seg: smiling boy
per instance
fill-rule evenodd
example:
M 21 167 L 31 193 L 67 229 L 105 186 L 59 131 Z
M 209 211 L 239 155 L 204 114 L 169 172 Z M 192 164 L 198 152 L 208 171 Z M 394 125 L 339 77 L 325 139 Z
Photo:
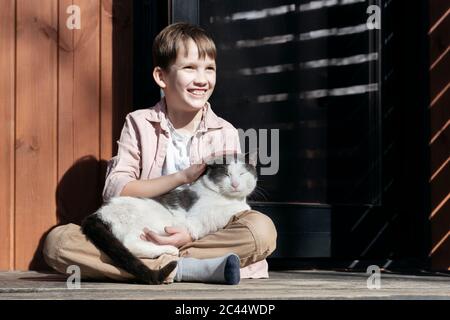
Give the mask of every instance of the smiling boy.
M 164 96 L 154 107 L 136 111 L 127 115 L 118 145 L 118 154 L 110 161 L 103 194 L 104 201 L 117 196 L 155 197 L 195 180 L 206 170 L 202 160 L 214 154 L 226 152 L 240 152 L 238 132 L 231 124 L 214 114 L 208 101 L 216 85 L 216 50 L 213 40 L 199 27 L 185 23 L 177 23 L 166 27 L 155 39 L 153 47 L 154 70 L 153 75 L 155 81 L 164 92 Z M 237 213 L 223 229 L 194 241 L 185 228 L 166 227 L 167 236 L 159 236 L 143 229 L 142 239 L 161 244 L 169 244 L 180 248 L 180 258 L 164 254 L 156 259 L 141 259 L 150 269 L 157 269 L 174 260 L 178 260 L 178 266 L 166 280 L 167 284 L 174 281 L 194 281 L 235 284 L 239 282 L 239 277 L 268 277 L 266 258 L 276 247 L 276 231 L 270 217 L 253 210 Z M 91 243 L 86 239 L 77 225 L 70 224 L 55 228 L 47 237 L 44 248 L 44 256 L 48 264 L 56 270 L 65 274 L 68 265 L 80 265 L 82 278 L 97 279 L 108 278 L 121 281 L 132 279 L 131 275 L 116 267 Z

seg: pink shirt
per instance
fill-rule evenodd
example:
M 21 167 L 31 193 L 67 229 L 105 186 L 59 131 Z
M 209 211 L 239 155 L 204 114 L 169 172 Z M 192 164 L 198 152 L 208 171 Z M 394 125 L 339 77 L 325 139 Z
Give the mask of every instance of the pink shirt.
M 139 179 L 151 179 L 161 176 L 167 148 L 169 134 L 167 124 L 165 99 L 164 98 L 153 107 L 136 111 L 127 115 L 118 145 L 118 154 L 109 161 L 103 196 L 104 202 L 115 196 L 119 196 L 125 185 L 131 181 Z M 239 133 L 230 123 L 214 114 L 208 102 L 202 111 L 203 115 L 197 131 L 193 137 L 189 156 L 191 164 L 198 163 L 215 153 L 226 152 L 240 152 Z
M 118 154 L 109 161 L 106 180 L 103 192 L 104 202 L 113 197 L 119 196 L 126 184 L 132 181 L 140 179 L 151 179 L 161 176 L 166 153 L 169 135 L 168 131 L 165 99 L 163 97 L 154 107 L 135 111 L 127 115 L 118 145 Z M 212 155 L 224 152 L 241 152 L 238 131 L 227 121 L 219 117 L 213 112 L 208 102 L 202 110 L 202 118 L 197 131 L 192 140 L 189 157 L 191 164 L 198 163 Z M 263 260 L 247 267 L 241 269 L 241 278 L 268 278 L 267 260 Z

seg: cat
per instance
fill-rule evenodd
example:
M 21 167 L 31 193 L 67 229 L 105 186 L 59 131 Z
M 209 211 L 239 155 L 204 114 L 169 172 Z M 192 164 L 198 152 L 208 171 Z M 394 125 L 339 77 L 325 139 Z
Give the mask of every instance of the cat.
M 82 230 L 89 240 L 108 256 L 115 264 L 136 277 L 138 281 L 150 284 L 160 284 L 177 266 L 176 260 L 157 270 L 152 270 L 142 263 L 138 258 L 155 258 L 163 254 L 178 255 L 178 248 L 168 245 L 158 245 L 140 238 L 144 227 L 160 235 L 167 235 L 163 229 L 167 226 L 186 227 L 194 241 L 225 226 L 234 214 L 251 209 L 245 200 L 255 189 L 257 182 L 256 162 L 253 155 L 233 154 L 226 154 L 206 161 L 206 168 L 202 175 L 193 183 L 173 190 L 166 194 L 152 198 L 115 197 L 83 221 Z

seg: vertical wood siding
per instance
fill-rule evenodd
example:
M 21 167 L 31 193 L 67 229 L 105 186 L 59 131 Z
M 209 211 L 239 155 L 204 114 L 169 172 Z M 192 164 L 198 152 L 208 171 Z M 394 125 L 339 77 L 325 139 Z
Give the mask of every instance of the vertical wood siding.
M 132 107 L 131 94 L 117 94 L 121 100 L 114 101 L 113 88 L 132 93 L 132 2 L 123 0 L 3 0 L 0 15 L 0 140 L 1 147 L 0 160 L 0 270 L 46 269 L 41 252 L 43 241 L 49 230 L 57 224 L 78 223 L 100 205 L 106 160 L 111 158 L 125 115 Z M 69 15 L 67 8 L 71 5 L 78 5 L 81 10 L 81 30 L 71 30 L 65 25 Z M 125 66 L 116 72 L 113 51 L 115 38 L 127 44 L 119 48 L 116 53 L 122 56 L 121 61 Z M 122 11 L 114 11 L 113 6 L 121 5 Z M 118 15 L 113 20 L 113 11 Z
M 0 270 L 14 269 L 14 227 L 14 159 L 15 155 L 14 151 L 15 111 L 15 85 L 15 0 L 4 0 L 0 12 L 0 120 L 0 216 L 0 233 L 1 237 L 0 246 Z
M 55 224 L 55 201 L 48 201 L 54 197 L 57 181 L 57 64 L 57 1 L 46 1 L 40 2 L 29 0 L 17 0 L 16 71 L 16 99 L 15 162 L 16 166 L 15 175 L 15 267 L 19 269 L 26 268 L 35 252 L 37 243 L 45 230 Z
M 449 76 L 450 64 L 450 7 L 448 1 L 442 0 L 430 1 L 430 28 L 429 32 L 430 44 L 430 104 L 429 108 L 430 114 L 430 154 L 431 166 L 430 170 L 431 208 L 430 218 L 432 230 L 431 249 L 430 255 L 433 268 L 437 270 L 450 270 L 450 152 L 450 80 Z

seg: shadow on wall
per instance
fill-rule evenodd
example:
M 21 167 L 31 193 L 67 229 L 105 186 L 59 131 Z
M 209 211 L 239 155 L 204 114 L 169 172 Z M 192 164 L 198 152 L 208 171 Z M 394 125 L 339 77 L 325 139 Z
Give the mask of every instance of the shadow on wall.
M 58 185 L 56 192 L 57 216 L 58 224 L 62 225 L 70 223 L 80 224 L 85 217 L 98 209 L 102 203 L 102 191 L 104 185 L 107 161 L 99 160 L 92 156 L 87 156 L 78 160 L 63 176 Z
M 57 224 L 44 233 L 40 240 L 36 251 L 30 264 L 29 269 L 34 270 L 50 270 L 42 256 L 42 252 L 45 240 L 48 235 L 55 227 L 71 223 L 80 225 L 85 217 L 95 212 L 102 204 L 102 192 L 104 185 L 107 163 L 105 160 L 98 160 L 93 156 L 87 156 L 78 160 L 64 175 L 59 182 L 56 191 L 55 198 L 56 202 Z

